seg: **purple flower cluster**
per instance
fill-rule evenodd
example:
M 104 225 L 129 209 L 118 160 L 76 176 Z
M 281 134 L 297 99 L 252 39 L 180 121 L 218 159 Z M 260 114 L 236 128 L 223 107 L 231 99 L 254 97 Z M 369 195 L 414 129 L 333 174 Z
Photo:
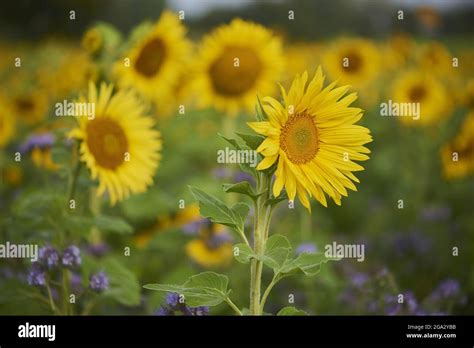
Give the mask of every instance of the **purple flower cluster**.
M 210 220 L 201 218 L 184 225 L 183 227 L 183 231 L 185 234 L 192 235 L 198 235 L 202 228 L 210 224 Z
M 233 241 L 233 239 L 231 235 L 225 232 L 223 233 L 217 233 L 219 234 L 214 233 L 208 238 L 206 238 L 205 242 L 207 247 L 210 249 L 216 249 L 220 247 L 222 245 Z
M 38 254 L 38 261 L 44 266 L 48 269 L 52 269 L 56 268 L 59 264 L 59 254 L 57 250 L 51 246 L 44 246 L 39 249 Z
M 42 149 L 51 147 L 54 143 L 54 137 L 52 134 L 48 133 L 44 133 L 40 134 L 34 134 L 29 137 L 20 145 L 19 150 L 22 153 L 26 153 L 34 149 L 34 148 L 38 148 Z
M 38 252 L 38 258 L 37 262 L 34 262 L 27 276 L 27 282 L 31 285 L 42 286 L 46 285 L 47 271 L 52 271 L 56 269 L 61 265 L 67 268 L 78 268 L 81 264 L 80 250 L 76 245 L 72 245 L 65 249 L 61 257 L 59 253 L 55 248 L 49 245 L 40 248 Z
M 206 306 L 192 307 L 187 306 L 178 293 L 167 293 L 165 304 L 160 307 L 155 313 L 156 315 L 161 316 L 172 316 L 176 315 L 195 316 L 203 316 L 209 314 L 209 307 Z
M 81 259 L 80 250 L 77 246 L 73 245 L 70 246 L 64 250 L 62 258 L 62 264 L 64 267 L 71 268 L 76 268 L 80 266 L 81 264 Z
M 91 275 L 90 280 L 89 287 L 94 291 L 99 293 L 104 291 L 108 289 L 109 287 L 109 280 L 105 272 L 102 271 L 98 273 Z
M 40 286 L 44 286 L 46 283 L 46 273 L 42 267 L 36 262 L 34 262 L 27 276 L 27 281 L 29 285 Z

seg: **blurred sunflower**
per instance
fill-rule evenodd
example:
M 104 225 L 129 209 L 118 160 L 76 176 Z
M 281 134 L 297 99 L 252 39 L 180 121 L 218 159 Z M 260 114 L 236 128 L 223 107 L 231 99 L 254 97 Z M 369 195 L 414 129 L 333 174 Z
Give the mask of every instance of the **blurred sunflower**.
M 16 164 L 12 165 L 8 165 L 1 169 L 2 173 L 0 175 L 2 175 L 4 182 L 8 185 L 12 187 L 16 187 L 20 186 L 23 180 L 23 171 L 21 166 Z
M 416 54 L 416 59 L 420 67 L 425 70 L 431 74 L 445 75 L 454 74 L 455 71 L 452 65 L 452 58 L 451 54 L 444 45 L 438 42 L 430 42 L 425 44 L 420 47 Z
M 463 177 L 474 172 L 474 112 L 470 112 L 467 116 L 463 123 L 459 134 L 449 143 L 444 146 L 441 150 L 441 156 L 443 167 L 443 173 L 446 178 L 451 179 Z
M 44 90 L 38 89 L 32 91 L 20 92 L 14 96 L 10 100 L 10 106 L 12 110 L 13 114 L 19 121 L 31 126 L 40 122 L 44 119 L 48 110 L 48 97 Z
M 383 60 L 389 68 L 397 69 L 407 63 L 415 49 L 415 43 L 411 37 L 407 34 L 401 33 L 397 33 L 391 37 L 383 47 L 382 51 L 383 53 Z
M 407 125 L 428 125 L 433 124 L 442 119 L 450 116 L 451 102 L 446 89 L 442 83 L 434 77 L 426 73 L 412 70 L 408 71 L 401 75 L 393 82 L 391 95 L 394 102 L 401 103 L 420 103 L 420 116 L 418 121 L 411 117 L 399 117 L 400 121 Z
M 71 131 L 70 136 L 81 141 L 80 146 L 80 160 L 85 162 L 91 173 L 92 179 L 99 179 L 98 196 L 107 191 L 112 205 L 126 198 L 132 193 L 140 193 L 146 191 L 147 187 L 152 184 L 154 174 L 160 158 L 161 142 L 160 133 L 153 129 L 154 123 L 152 119 L 146 116 L 144 104 L 129 90 L 122 90 L 112 95 L 113 86 L 102 83 L 99 92 L 94 84 L 90 82 L 89 86 L 88 97 L 81 96 L 77 102 L 95 103 L 95 118 L 90 120 L 84 115 L 80 115 L 78 127 Z
M 333 80 L 338 80 L 343 84 L 349 84 L 360 88 L 368 85 L 376 79 L 380 71 L 381 65 L 381 58 L 378 49 L 375 44 L 368 40 L 362 39 L 350 39 L 344 38 L 337 41 L 329 47 L 322 58 L 323 64 L 327 70 L 329 77 Z
M 173 95 L 173 91 L 177 88 L 187 60 L 191 54 L 191 44 L 186 38 L 186 29 L 181 23 L 177 15 L 170 12 L 164 12 L 148 33 L 139 40 L 124 57 L 130 60 L 129 66 L 122 61 L 115 63 L 114 72 L 117 78 L 119 86 L 125 87 L 132 86 L 144 96 L 155 103 L 159 111 L 162 104 L 167 104 Z
M 102 34 L 98 28 L 94 27 L 92 27 L 85 32 L 82 38 L 81 43 L 82 47 L 90 54 L 94 54 L 100 50 L 103 45 L 103 39 Z
M 466 83 L 465 88 L 460 88 L 461 92 L 461 103 L 468 108 L 472 110 L 474 110 L 474 79 L 469 79 Z
M 288 82 L 288 87 L 290 86 L 293 78 L 296 74 L 302 71 L 306 71 L 314 72 L 318 65 L 317 63 L 320 59 L 321 53 L 324 49 L 323 45 L 318 43 L 299 43 L 289 46 L 284 49 L 286 66 L 285 67 L 285 81 Z M 287 84 L 282 84 L 285 86 Z
M 206 268 L 221 267 L 229 265 L 233 258 L 232 249 L 232 239 L 231 237 L 223 225 L 215 224 L 208 221 L 207 222 L 202 230 L 200 238 L 192 240 L 186 244 L 186 253 L 193 261 L 202 267 Z
M 193 204 L 189 206 L 172 213 L 159 216 L 154 224 L 137 234 L 134 238 L 135 243 L 139 248 L 143 248 L 147 246 L 156 234 L 161 232 L 167 230 L 180 227 L 185 225 L 190 224 L 200 219 L 199 206 L 198 204 Z
M 19 149 L 22 154 L 30 153 L 31 159 L 35 166 L 39 168 L 55 171 L 61 167 L 53 161 L 52 156 L 51 149 L 54 143 L 54 137 L 51 133 L 43 132 L 39 133 L 30 135 L 25 141 L 21 144 Z
M 247 123 L 254 131 L 267 137 L 256 150 L 265 157 L 257 166 L 257 170 L 264 170 L 276 163 L 275 181 L 273 185 L 273 195 L 278 198 L 284 186 L 291 201 L 297 196 L 306 208 L 311 209 L 309 197 L 315 197 L 322 205 L 327 206 L 325 192 L 337 205 L 341 205 L 341 197 L 348 194 L 346 188 L 357 191 L 352 181 L 360 182 L 351 172 L 365 169 L 354 161 L 367 161 L 370 150 L 362 145 L 372 141 L 369 129 L 354 124 L 362 118 L 362 109 L 349 106 L 358 98 L 355 92 L 345 96 L 350 86 L 336 87 L 335 81 L 323 89 L 324 77 L 320 66 L 312 80 L 307 86 L 308 76 L 306 72 L 302 75 L 297 75 L 287 95 L 282 88 L 283 104 L 270 97 L 263 98 L 263 107 L 269 121 Z
M 283 71 L 284 61 L 281 42 L 271 31 L 260 25 L 235 18 L 230 24 L 221 26 L 209 34 L 203 39 L 194 70 L 195 75 L 192 84 L 192 89 L 198 97 L 198 107 L 207 107 L 212 106 L 219 110 L 235 115 L 240 109 L 253 110 L 257 94 L 272 94 L 275 89 L 275 82 Z
M 89 56 L 85 52 L 75 49 L 70 49 L 61 55 L 58 62 L 50 66 L 48 65 L 38 70 L 36 74 L 40 85 L 55 99 L 62 99 L 67 97 L 78 90 L 86 88 L 89 81 L 96 81 L 98 74 L 98 69 Z
M 0 100 L 0 148 L 5 147 L 10 141 L 15 134 L 15 119 L 11 113 L 11 111 L 3 100 Z

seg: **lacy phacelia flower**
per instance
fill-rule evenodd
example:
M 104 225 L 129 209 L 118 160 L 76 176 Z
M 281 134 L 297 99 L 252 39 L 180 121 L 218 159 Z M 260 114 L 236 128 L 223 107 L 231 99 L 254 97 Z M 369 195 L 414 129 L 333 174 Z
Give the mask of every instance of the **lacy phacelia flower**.
M 187 306 L 180 295 L 176 293 L 167 293 L 165 301 L 165 305 L 161 306 L 155 313 L 156 315 L 161 316 L 175 315 L 196 316 L 201 316 L 209 314 L 209 307 L 206 306 L 192 307 Z
M 58 266 L 59 262 L 59 254 L 56 249 L 51 246 L 45 246 L 41 248 L 40 248 L 38 252 L 38 261 L 49 269 L 52 269 Z
M 106 274 L 107 273 L 100 271 L 102 272 L 96 273 L 98 274 L 91 275 L 90 280 L 90 285 L 89 285 L 92 290 L 96 292 L 102 292 L 108 289 L 109 287 L 109 280 Z
M 81 264 L 81 260 L 80 249 L 76 246 L 72 245 L 65 249 L 63 253 L 62 260 L 62 265 L 66 267 L 72 268 L 79 267 Z
M 32 267 L 30 271 L 27 276 L 27 281 L 29 285 L 44 286 L 46 283 L 46 274 L 42 268 L 38 263 L 33 263 Z

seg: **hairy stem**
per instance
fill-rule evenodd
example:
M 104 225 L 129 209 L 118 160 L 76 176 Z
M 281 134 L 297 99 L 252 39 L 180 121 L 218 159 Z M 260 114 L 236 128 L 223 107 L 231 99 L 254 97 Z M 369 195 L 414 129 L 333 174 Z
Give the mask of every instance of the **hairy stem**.
M 240 316 L 242 316 L 243 315 L 239 308 L 230 300 L 231 299 L 227 297 L 225 300 L 226 303 Z
M 271 179 L 264 173 L 259 173 L 259 180 L 257 180 L 257 192 L 265 192 L 259 196 L 255 202 L 254 238 L 254 253 L 259 256 L 263 255 L 265 248 L 266 241 L 268 237 L 268 232 L 272 211 L 271 207 L 264 205 L 269 196 Z M 261 281 L 263 269 L 263 262 L 258 259 L 252 259 L 251 268 L 250 311 L 252 315 L 262 315 L 262 309 L 260 304 L 261 290 Z

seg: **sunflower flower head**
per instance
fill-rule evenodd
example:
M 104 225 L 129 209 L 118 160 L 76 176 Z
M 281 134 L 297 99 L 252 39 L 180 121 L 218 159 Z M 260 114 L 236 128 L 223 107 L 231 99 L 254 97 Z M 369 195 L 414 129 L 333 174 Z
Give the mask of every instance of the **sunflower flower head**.
M 273 35 L 271 31 L 260 25 L 239 19 L 235 19 L 230 24 L 221 26 L 216 29 L 204 38 L 193 71 L 195 76 L 193 80 L 191 89 L 199 96 L 199 107 L 206 107 L 212 106 L 231 115 L 235 115 L 240 109 L 252 110 L 256 93 L 271 94 L 275 88 L 275 81 L 282 72 L 284 61 L 280 39 Z
M 307 84 L 308 74 L 297 75 L 288 92 L 282 88 L 283 104 L 271 97 L 264 97 L 262 107 L 269 120 L 247 123 L 254 131 L 266 137 L 257 150 L 264 158 L 257 166 L 257 170 L 264 170 L 274 165 L 276 166 L 273 194 L 277 198 L 285 187 L 291 202 L 297 196 L 303 205 L 310 210 L 310 197 L 317 199 L 322 205 L 327 206 L 326 195 L 332 198 L 337 205 L 341 205 L 341 197 L 348 195 L 347 188 L 356 191 L 354 183 L 359 181 L 352 172 L 364 170 L 362 166 L 354 162 L 367 160 L 370 150 L 363 146 L 372 141 L 369 129 L 355 124 L 362 116 L 362 109 L 350 106 L 357 98 L 356 93 L 346 94 L 350 86 L 337 87 L 335 82 L 323 88 L 324 76 L 319 66 L 313 79 Z
M 425 72 L 417 70 L 409 70 L 397 77 L 393 83 L 392 88 L 392 96 L 394 101 L 398 103 L 418 103 L 420 107 L 420 116 L 418 120 L 411 117 L 399 117 L 399 120 L 406 125 L 424 126 L 436 124 L 441 120 L 450 117 L 452 104 L 447 90 L 443 83 L 437 78 Z
M 126 198 L 132 193 L 142 193 L 153 183 L 153 178 L 160 158 L 161 142 L 160 133 L 154 129 L 154 120 L 146 115 L 145 106 L 131 90 L 121 90 L 112 96 L 113 86 L 102 83 L 99 92 L 94 84 L 90 83 L 87 98 L 83 96 L 78 101 L 82 103 L 86 102 L 95 104 L 95 117 L 90 119 L 84 115 L 78 115 L 78 126 L 70 132 L 70 136 L 81 141 L 80 146 L 80 160 L 84 162 L 90 171 L 92 178 L 99 180 L 98 195 L 108 193 L 112 205 Z
M 443 146 L 441 150 L 441 157 L 444 177 L 448 179 L 454 179 L 461 178 L 474 173 L 474 112 L 471 111 L 466 117 L 458 134 L 448 143 Z
M 161 105 L 168 103 L 174 92 L 178 88 L 186 68 L 186 63 L 191 53 L 191 44 L 186 37 L 186 30 L 176 14 L 165 11 L 158 20 L 135 41 L 129 51 L 125 53 L 123 59 L 115 64 L 114 73 L 120 87 L 132 87 L 149 100 L 155 103 L 156 107 L 161 111 Z

